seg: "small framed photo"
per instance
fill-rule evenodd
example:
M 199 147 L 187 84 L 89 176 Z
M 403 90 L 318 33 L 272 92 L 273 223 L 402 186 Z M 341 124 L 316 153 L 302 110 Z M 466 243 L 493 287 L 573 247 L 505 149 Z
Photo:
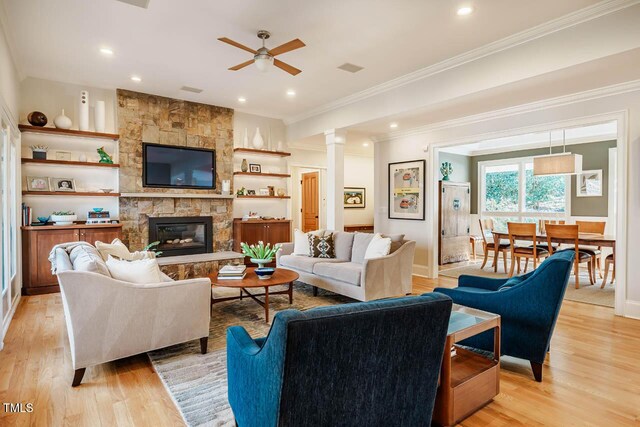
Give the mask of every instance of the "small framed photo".
M 52 191 L 59 192 L 76 192 L 75 180 L 71 178 L 50 178 L 50 186 Z
M 268 196 L 270 195 L 269 190 L 268 188 L 260 188 L 258 194 L 262 196 Z
M 51 191 L 50 188 L 49 179 L 46 177 L 28 177 L 26 178 L 27 182 L 27 191 L 39 191 L 46 192 Z
M 344 208 L 366 208 L 366 188 L 350 187 L 344 187 Z
M 595 197 L 602 196 L 602 170 L 588 170 L 576 175 L 576 197 Z
M 246 195 L 256 195 L 256 191 L 254 190 L 246 190 Z
M 57 160 L 70 161 L 71 159 L 71 152 L 67 151 L 56 151 L 55 154 L 56 157 L 54 158 Z
M 261 173 L 261 165 L 259 164 L 250 164 L 249 167 L 249 172 L 252 173 Z

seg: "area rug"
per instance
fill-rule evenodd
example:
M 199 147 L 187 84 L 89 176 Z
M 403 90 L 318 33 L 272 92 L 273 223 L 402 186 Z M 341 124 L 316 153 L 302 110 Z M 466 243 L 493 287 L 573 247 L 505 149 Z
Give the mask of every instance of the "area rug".
M 574 276 L 570 277 L 564 299 L 568 300 L 613 308 L 615 303 L 615 294 L 613 285 L 607 284 L 604 289 L 600 289 L 602 279 L 598 279 L 595 286 L 590 284 L 586 267 L 581 266 L 580 273 L 580 288 L 576 290 Z M 468 275 L 492 278 L 506 278 L 509 276 L 503 271 L 503 267 L 499 265 L 497 273 L 494 273 L 490 260 L 483 270 L 480 269 L 480 263 L 449 268 L 445 266 L 438 272 L 442 276 L 457 278 L 463 275 Z
M 154 369 L 161 379 L 188 426 L 235 426 L 233 415 L 227 399 L 226 350 L 226 329 L 230 326 L 239 325 L 244 327 L 254 339 L 266 335 L 270 327 L 265 321 L 263 308 L 248 298 L 241 301 L 230 301 L 214 305 L 210 327 L 208 354 L 200 355 L 199 340 L 148 353 Z M 291 306 L 288 302 L 288 296 L 284 295 L 270 297 L 270 322 L 277 312 L 291 308 L 302 310 L 320 306 L 342 304 L 355 301 L 349 298 L 320 290 L 317 297 L 312 296 L 312 288 L 297 281 L 294 287 L 294 300 Z

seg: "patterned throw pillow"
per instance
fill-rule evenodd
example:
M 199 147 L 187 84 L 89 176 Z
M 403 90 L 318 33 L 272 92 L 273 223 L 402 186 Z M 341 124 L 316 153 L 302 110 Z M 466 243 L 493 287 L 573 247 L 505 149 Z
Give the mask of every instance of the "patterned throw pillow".
M 311 234 L 308 235 L 309 243 L 309 250 L 310 248 L 309 256 L 316 258 L 335 258 L 335 253 L 334 244 L 333 233 L 330 233 L 323 236 L 319 236 Z

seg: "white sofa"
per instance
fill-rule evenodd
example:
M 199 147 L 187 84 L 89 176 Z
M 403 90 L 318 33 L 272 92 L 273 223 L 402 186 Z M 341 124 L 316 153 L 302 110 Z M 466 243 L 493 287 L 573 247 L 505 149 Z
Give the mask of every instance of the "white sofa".
M 299 274 L 301 282 L 362 301 L 366 301 L 408 294 L 412 292 L 412 269 L 416 242 L 404 240 L 404 235 L 392 236 L 392 252 L 387 256 L 371 259 L 363 259 L 373 234 L 364 233 L 334 232 L 335 259 L 317 258 L 301 255 L 294 255 L 294 243 L 285 243 L 276 255 L 277 266 L 293 270 Z
M 136 284 L 113 279 L 98 252 L 92 245 L 84 244 L 80 255 L 62 248 L 56 248 L 51 260 L 60 286 L 73 366 L 75 373 L 72 386 L 78 386 L 87 367 L 200 338 L 202 354 L 206 353 L 210 319 L 211 284 L 209 278 L 174 281 L 162 273 L 162 282 L 150 284 Z

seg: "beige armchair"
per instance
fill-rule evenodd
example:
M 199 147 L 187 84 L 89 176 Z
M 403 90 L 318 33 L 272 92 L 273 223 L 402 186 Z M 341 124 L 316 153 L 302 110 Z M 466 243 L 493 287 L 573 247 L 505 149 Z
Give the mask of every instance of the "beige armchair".
M 200 338 L 201 353 L 206 353 L 209 332 L 211 285 L 208 278 L 173 281 L 164 274 L 162 283 L 136 284 L 117 280 L 101 273 L 75 270 L 67 252 L 61 248 L 55 250 L 55 263 L 57 276 L 60 286 L 74 372 L 73 387 L 79 385 L 87 367 Z

